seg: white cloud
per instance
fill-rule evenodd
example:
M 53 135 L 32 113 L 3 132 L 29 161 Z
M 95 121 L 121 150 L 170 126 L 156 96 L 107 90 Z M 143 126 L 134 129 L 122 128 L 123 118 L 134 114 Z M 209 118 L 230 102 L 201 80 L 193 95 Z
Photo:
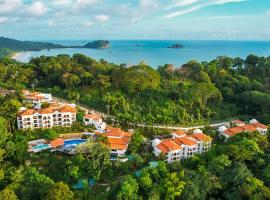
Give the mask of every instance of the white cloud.
M 102 14 L 100 15 L 96 15 L 94 18 L 95 21 L 100 22 L 104 22 L 109 20 L 110 18 L 110 16 Z
M 184 0 L 180 1 L 178 0 L 176 1 L 172 4 L 166 7 L 166 9 L 173 9 L 171 8 L 186 6 L 191 5 L 200 1 L 201 0 Z
M 20 0 L 0 0 L 0 13 L 3 14 L 8 14 L 14 11 L 21 6 L 22 6 L 22 1 Z
M 266 14 L 270 16 L 270 10 L 268 10 L 267 9 Z
M 151 9 L 157 7 L 159 4 L 160 3 L 156 0 L 140 0 L 139 3 L 139 8 L 144 10 L 147 9 Z
M 84 26 L 89 27 L 93 25 L 93 22 L 91 21 L 85 21 L 83 24 Z
M 198 10 L 202 8 L 203 7 L 205 6 L 196 6 L 194 7 L 193 7 L 186 9 L 174 12 L 169 14 L 164 17 L 169 18 L 171 18 L 181 15 L 187 14 Z
M 101 0 L 76 0 L 74 4 L 75 11 L 76 9 L 77 11 L 87 9 L 88 7 L 93 5 L 99 2 Z
M 8 19 L 5 17 L 0 17 L 0 24 L 2 24 L 6 22 L 7 22 Z
M 221 5 L 229 3 L 237 3 L 246 1 L 248 0 L 182 0 L 178 0 L 178 2 L 173 2 L 175 3 L 170 5 L 166 8 L 172 9 L 177 7 L 181 10 L 172 12 L 169 14 L 165 15 L 166 18 L 171 18 L 189 13 L 193 12 L 208 6 L 217 5 Z M 187 7 L 190 6 L 192 7 Z
M 40 1 L 35 1 L 37 2 L 33 2 L 30 6 L 25 9 L 24 13 L 27 15 L 34 17 L 39 17 L 45 14 L 46 14 L 46 13 L 48 9 L 44 3 Z

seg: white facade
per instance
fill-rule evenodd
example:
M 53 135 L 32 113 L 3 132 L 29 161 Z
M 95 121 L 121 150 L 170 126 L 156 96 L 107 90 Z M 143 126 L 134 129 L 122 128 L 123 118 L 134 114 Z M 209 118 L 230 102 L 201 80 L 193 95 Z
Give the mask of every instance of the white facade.
M 104 131 L 106 128 L 106 124 L 107 123 L 103 122 L 102 118 L 95 114 L 86 114 L 84 117 L 84 124 L 87 125 L 94 125 L 97 130 Z
M 201 154 L 208 151 L 211 148 L 212 138 L 202 133 L 202 131 L 198 129 L 199 130 L 194 130 L 193 134 L 187 136 L 187 135 L 177 133 L 177 134 L 172 133 L 173 138 L 162 140 L 156 139 L 152 141 L 153 152 L 155 156 L 159 156 L 162 154 L 166 157 L 166 161 L 169 163 L 183 159 L 188 158 L 194 155 L 195 154 Z
M 45 128 L 51 128 L 54 126 L 60 126 L 69 127 L 73 124 L 72 123 L 76 121 L 76 111 L 61 111 L 61 110 L 45 108 L 46 109 L 35 110 L 31 109 L 25 110 L 20 113 L 17 118 L 18 129 L 26 129 Z
M 30 104 L 36 109 L 40 109 L 42 104 L 43 103 L 48 102 L 46 103 L 51 103 L 52 101 L 52 95 L 48 93 L 44 93 L 34 92 L 32 93 L 26 90 L 26 91 L 23 92 L 24 98 L 24 102 Z
M 227 128 L 226 126 L 222 126 L 218 128 L 219 133 L 220 135 L 225 137 L 226 139 L 226 140 L 231 137 L 242 132 L 252 132 L 257 131 L 261 134 L 264 135 L 267 133 L 268 129 L 269 128 L 265 125 L 260 123 L 255 119 L 251 119 L 249 124 L 244 124 L 244 125 L 239 123 L 239 124 L 233 127 Z

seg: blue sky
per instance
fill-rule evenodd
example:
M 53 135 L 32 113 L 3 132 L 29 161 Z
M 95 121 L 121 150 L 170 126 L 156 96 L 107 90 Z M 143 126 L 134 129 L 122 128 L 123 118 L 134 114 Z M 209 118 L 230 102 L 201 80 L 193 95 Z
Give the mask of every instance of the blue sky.
M 0 0 L 0 36 L 12 37 L 25 40 L 60 39 L 170 39 L 220 40 L 270 40 L 270 0 Z

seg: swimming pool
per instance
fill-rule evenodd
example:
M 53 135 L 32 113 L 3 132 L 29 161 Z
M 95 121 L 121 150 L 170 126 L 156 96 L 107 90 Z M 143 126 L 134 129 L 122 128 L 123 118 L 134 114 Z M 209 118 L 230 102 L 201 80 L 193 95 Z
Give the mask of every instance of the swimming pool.
M 70 140 L 65 140 L 64 143 L 64 147 L 72 146 L 76 146 L 82 143 L 86 142 L 86 139 L 72 139 Z
M 50 144 L 39 144 L 35 146 L 32 146 L 32 149 L 35 151 L 39 151 L 44 150 L 50 148 L 49 145 Z

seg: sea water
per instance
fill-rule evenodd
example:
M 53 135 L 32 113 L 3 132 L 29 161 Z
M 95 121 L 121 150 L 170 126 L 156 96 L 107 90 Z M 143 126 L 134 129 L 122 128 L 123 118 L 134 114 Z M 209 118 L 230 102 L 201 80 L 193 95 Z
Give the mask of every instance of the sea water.
M 22 52 L 14 58 L 22 62 L 28 62 L 33 57 L 38 57 L 43 55 L 50 56 L 54 56 L 60 54 L 67 54 L 72 55 L 76 53 L 81 53 L 98 60 L 105 59 L 106 61 L 118 64 L 127 64 L 127 66 L 135 65 L 142 61 L 155 68 L 161 65 L 168 64 L 172 64 L 177 67 L 191 60 L 206 61 L 210 61 L 214 59 L 218 56 L 225 56 L 246 58 L 250 54 L 254 54 L 260 56 L 270 56 L 270 41 L 202 41 L 180 40 L 110 40 L 110 48 L 106 49 L 97 49 L 75 48 L 56 49 L 31 52 Z M 64 41 L 45 41 L 65 45 L 79 45 L 81 46 L 92 40 L 68 40 Z M 178 49 L 168 48 L 174 44 L 182 44 L 183 48 Z

